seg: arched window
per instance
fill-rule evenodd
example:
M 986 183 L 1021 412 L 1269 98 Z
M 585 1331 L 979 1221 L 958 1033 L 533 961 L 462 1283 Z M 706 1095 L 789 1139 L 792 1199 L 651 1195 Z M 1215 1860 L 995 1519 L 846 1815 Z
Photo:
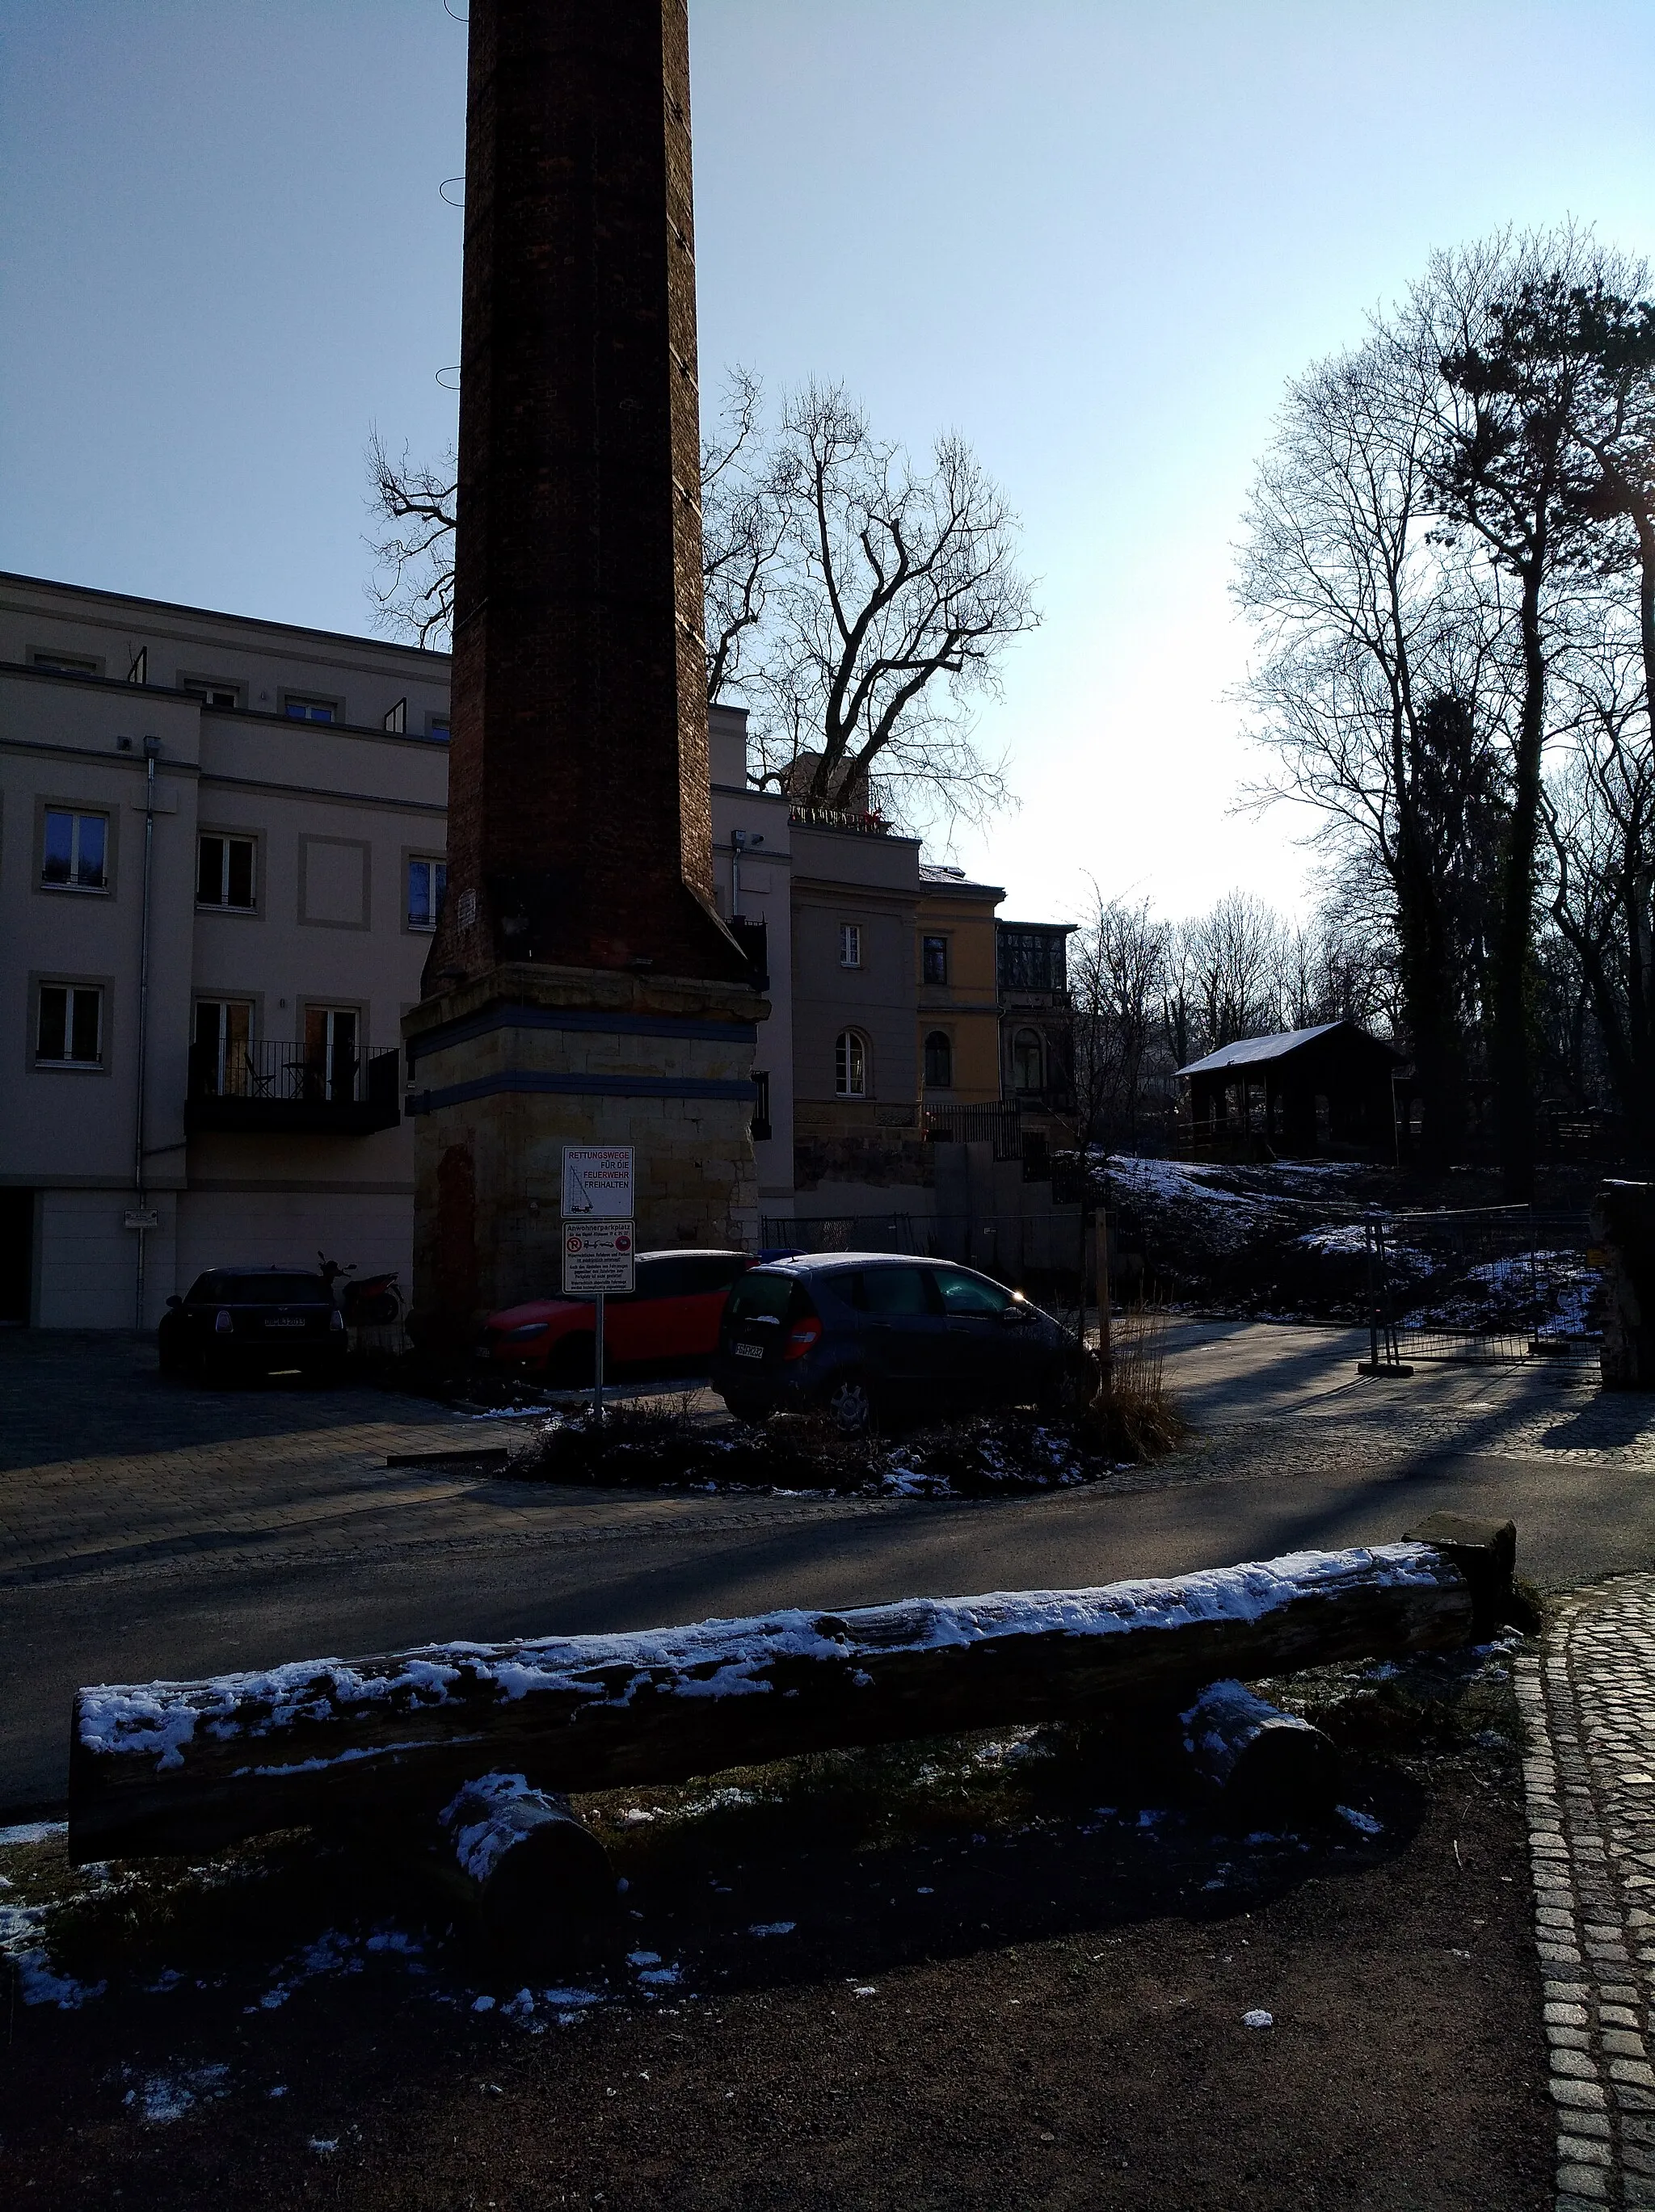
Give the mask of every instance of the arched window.
M 1044 1060 L 1043 1042 L 1039 1033 L 1032 1029 L 1025 1028 L 1015 1032 L 1013 1048 L 1013 1088 L 1019 1092 L 1037 1092 L 1044 1089 Z
M 934 1030 L 926 1036 L 923 1050 L 924 1083 L 927 1090 L 952 1088 L 952 1050 L 951 1039 L 946 1032 Z
M 835 1080 L 837 1095 L 845 1097 L 861 1098 L 867 1095 L 866 1047 L 863 1038 L 855 1030 L 848 1030 L 840 1033 L 836 1042 Z

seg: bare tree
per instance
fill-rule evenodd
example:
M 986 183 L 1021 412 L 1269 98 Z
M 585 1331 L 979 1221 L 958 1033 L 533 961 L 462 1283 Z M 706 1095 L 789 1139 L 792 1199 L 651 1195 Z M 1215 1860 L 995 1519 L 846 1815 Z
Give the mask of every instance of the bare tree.
M 1154 917 L 1147 899 L 1105 898 L 1093 884 L 1093 911 L 1069 941 L 1068 978 L 1074 1025 L 1074 1074 L 1077 1121 L 1085 1143 L 1135 1144 L 1146 1111 L 1146 1080 L 1159 1039 L 1166 968 L 1167 927 Z
M 1590 411 L 1598 359 L 1590 301 L 1626 273 L 1617 261 L 1568 228 L 1551 234 L 1499 237 L 1480 246 L 1438 255 L 1410 299 L 1407 324 L 1439 359 L 1439 399 L 1430 474 L 1448 522 L 1463 531 L 1513 594 L 1518 648 L 1509 740 L 1509 811 L 1494 957 L 1493 1048 L 1503 1176 L 1509 1198 L 1531 1195 L 1535 1160 L 1533 1030 L 1534 966 L 1550 674 L 1560 641 L 1559 603 L 1590 550 L 1591 530 L 1580 464 L 1582 417 Z
M 1273 1032 L 1280 1028 L 1280 988 L 1284 932 L 1281 915 L 1262 901 L 1238 889 L 1221 897 L 1208 913 L 1182 924 L 1183 983 L 1195 1009 L 1196 1033 L 1189 1039 L 1197 1056 L 1242 1039 Z
M 702 443 L 703 611 L 709 699 L 715 702 L 739 680 L 744 656 L 763 620 L 788 521 L 763 429 L 761 387 L 757 378 L 739 367 L 727 379 L 721 411 Z M 452 447 L 434 467 L 413 464 L 405 447 L 399 461 L 393 461 L 375 429 L 368 447 L 370 511 L 380 527 L 368 541 L 377 567 L 368 588 L 379 628 L 429 647 L 446 647 L 452 635 L 454 530 L 458 470 Z
M 1277 776 L 1250 795 L 1255 805 L 1287 797 L 1310 805 L 1319 817 L 1314 836 L 1333 878 L 1362 889 L 1371 920 L 1396 941 L 1403 1023 L 1424 1098 L 1426 1147 L 1440 1162 L 1457 1154 L 1463 1132 L 1465 1065 L 1464 1000 L 1453 887 L 1463 823 L 1445 818 L 1444 701 L 1457 702 L 1452 735 L 1469 732 L 1487 758 L 1490 709 L 1504 703 L 1505 615 L 1498 592 L 1464 548 L 1443 544 L 1440 511 L 1429 484 L 1441 378 L 1434 348 L 1421 328 L 1377 325 L 1362 348 L 1317 367 L 1293 383 L 1250 500 L 1235 590 L 1257 629 L 1261 653 L 1243 692 L 1256 738 L 1276 755 Z
M 929 471 L 916 471 L 899 446 L 874 437 L 865 413 L 840 387 L 812 385 L 791 398 L 783 412 L 773 486 L 788 507 L 787 557 L 762 659 L 748 682 L 761 703 L 758 769 L 761 780 L 818 807 L 857 806 L 875 793 L 913 817 L 938 813 L 977 818 L 1007 799 L 1001 768 L 976 749 L 969 709 L 973 695 L 997 694 L 999 661 L 1008 642 L 1038 623 L 1029 585 L 1016 566 L 1017 522 L 1001 492 L 959 437 L 939 438 Z

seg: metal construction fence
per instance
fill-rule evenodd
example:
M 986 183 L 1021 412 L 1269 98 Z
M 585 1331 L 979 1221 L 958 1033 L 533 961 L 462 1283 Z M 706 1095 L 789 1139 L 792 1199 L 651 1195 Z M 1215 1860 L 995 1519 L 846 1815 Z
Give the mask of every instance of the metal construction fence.
M 1489 1208 L 1367 1214 L 1365 1218 L 1372 1358 L 1380 1369 L 1436 1359 L 1489 1364 L 1543 1357 L 1594 1358 L 1599 1341 L 1595 1310 L 1599 1281 L 1583 1215 L 1537 1215 L 1527 1205 Z

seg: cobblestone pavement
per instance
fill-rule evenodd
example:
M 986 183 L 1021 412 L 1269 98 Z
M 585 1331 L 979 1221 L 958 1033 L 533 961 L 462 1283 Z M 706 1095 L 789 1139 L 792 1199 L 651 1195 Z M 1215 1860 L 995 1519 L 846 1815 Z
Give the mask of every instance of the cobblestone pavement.
M 1526 1775 L 1537 1935 L 1558 2125 L 1558 2212 L 1582 2212 L 1607 2204 L 1655 2208 L 1655 2079 L 1647 2042 L 1655 1991 L 1655 1574 L 1622 1577 L 1562 1603 L 1542 1657 L 1519 1661 L 1515 1685 L 1527 1732 Z

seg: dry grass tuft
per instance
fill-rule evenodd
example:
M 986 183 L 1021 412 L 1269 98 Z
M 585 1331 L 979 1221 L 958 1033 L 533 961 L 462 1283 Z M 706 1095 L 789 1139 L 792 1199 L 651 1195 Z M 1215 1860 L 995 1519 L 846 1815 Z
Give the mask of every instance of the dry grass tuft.
M 1114 1319 L 1111 1328 L 1111 1355 L 1102 1389 L 1083 1418 L 1080 1429 L 1089 1443 L 1115 1458 L 1144 1462 L 1171 1452 L 1190 1434 L 1190 1427 L 1171 1395 L 1164 1376 L 1168 1321 L 1164 1307 L 1153 1304 L 1134 1308 Z

